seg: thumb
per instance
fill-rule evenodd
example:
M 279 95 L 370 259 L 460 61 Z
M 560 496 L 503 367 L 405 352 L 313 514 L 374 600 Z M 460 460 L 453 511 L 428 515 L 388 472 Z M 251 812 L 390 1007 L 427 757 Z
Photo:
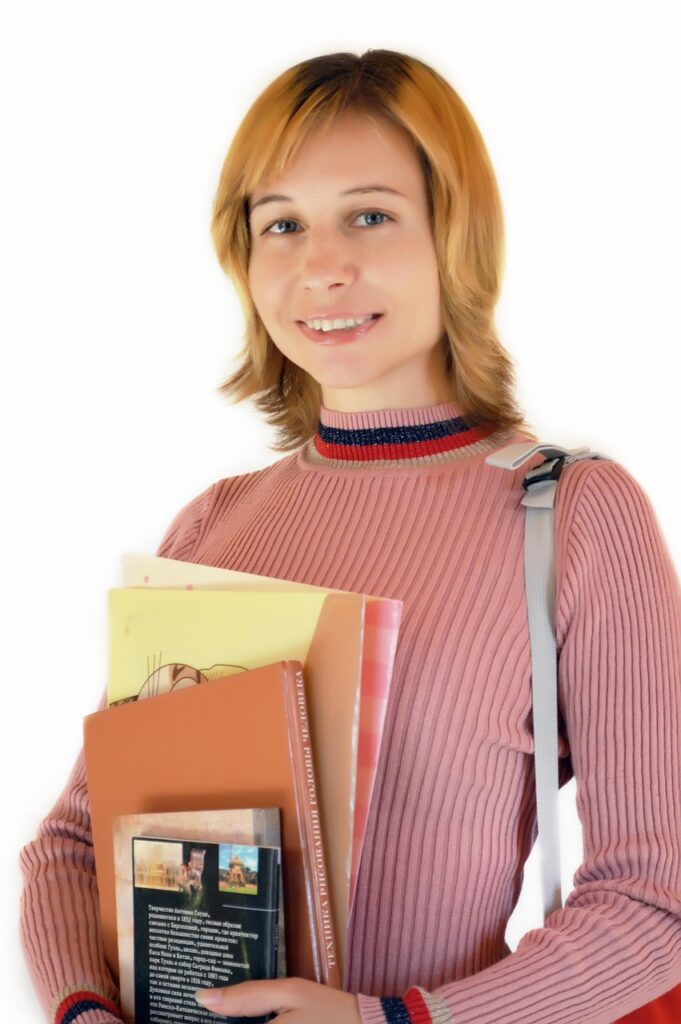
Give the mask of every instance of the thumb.
M 258 1016 L 289 1009 L 286 997 L 286 990 L 282 983 L 282 979 L 263 979 L 247 981 L 224 987 L 199 990 L 194 993 L 197 1002 L 212 1012 L 228 1016 Z

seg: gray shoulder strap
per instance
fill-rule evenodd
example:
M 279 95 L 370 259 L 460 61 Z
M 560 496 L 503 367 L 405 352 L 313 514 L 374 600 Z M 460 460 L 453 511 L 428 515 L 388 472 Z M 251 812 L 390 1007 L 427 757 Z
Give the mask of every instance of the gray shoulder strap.
M 525 506 L 524 562 L 526 597 L 531 653 L 532 695 L 537 820 L 544 921 L 552 911 L 562 908 L 559 820 L 557 661 L 555 626 L 555 599 L 554 504 L 558 480 L 564 464 L 584 459 L 600 459 L 612 461 L 608 456 L 585 447 L 568 449 L 555 444 L 529 442 L 510 445 L 487 456 L 485 462 L 497 467 L 515 470 L 536 453 L 543 452 L 545 461 L 527 472 L 523 480 L 525 494 L 520 503 Z

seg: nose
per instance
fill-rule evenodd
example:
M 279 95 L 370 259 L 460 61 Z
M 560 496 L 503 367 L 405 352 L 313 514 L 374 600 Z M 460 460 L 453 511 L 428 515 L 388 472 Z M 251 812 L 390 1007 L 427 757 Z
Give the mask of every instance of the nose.
M 342 239 L 337 233 L 329 232 L 314 234 L 310 232 L 302 250 L 300 274 L 303 286 L 309 288 L 326 288 L 336 285 L 350 284 L 355 277 L 357 270 Z

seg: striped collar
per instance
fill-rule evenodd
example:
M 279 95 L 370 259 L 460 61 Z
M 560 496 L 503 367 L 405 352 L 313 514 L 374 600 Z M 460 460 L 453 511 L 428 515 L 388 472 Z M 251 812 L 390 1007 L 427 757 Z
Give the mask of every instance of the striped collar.
M 321 405 L 317 430 L 306 446 L 306 459 L 318 464 L 360 466 L 400 463 L 425 463 L 456 460 L 492 450 L 504 439 L 493 421 L 476 426 L 467 420 L 457 405 L 451 401 L 430 406 L 350 412 L 333 410 Z

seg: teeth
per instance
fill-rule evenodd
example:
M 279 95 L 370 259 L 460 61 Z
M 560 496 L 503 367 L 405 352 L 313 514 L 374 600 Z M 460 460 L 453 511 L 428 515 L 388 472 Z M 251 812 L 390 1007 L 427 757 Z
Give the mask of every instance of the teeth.
M 307 325 L 317 330 L 327 331 L 350 328 L 358 325 L 372 319 L 372 314 L 360 319 L 346 319 L 322 320 L 318 319 L 305 321 Z

